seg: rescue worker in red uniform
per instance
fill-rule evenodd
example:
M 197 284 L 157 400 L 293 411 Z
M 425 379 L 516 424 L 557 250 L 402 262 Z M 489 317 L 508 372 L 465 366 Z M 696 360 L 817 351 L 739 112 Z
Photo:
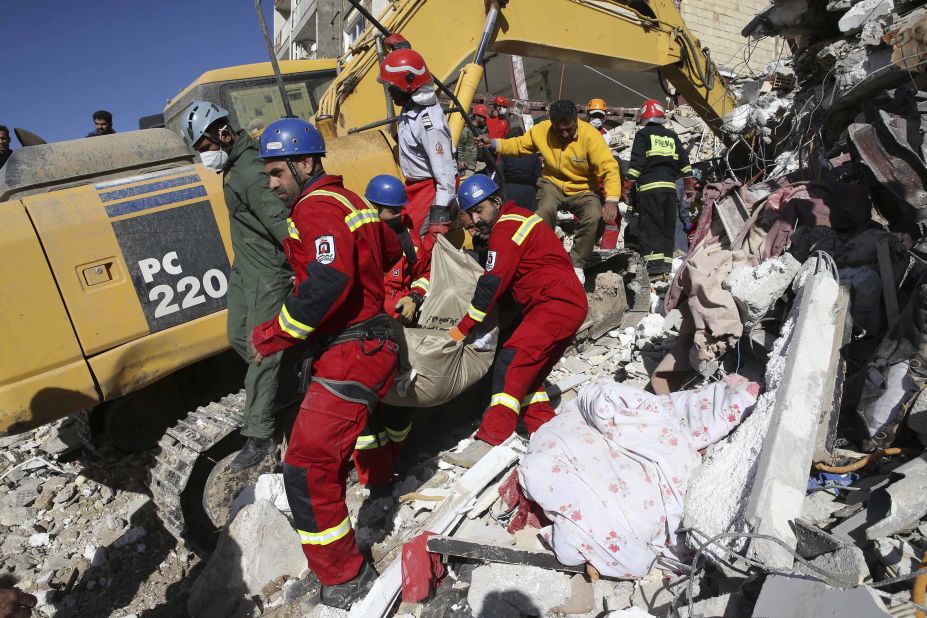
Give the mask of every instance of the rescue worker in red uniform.
M 389 317 L 383 313 L 385 269 L 402 255 L 398 237 L 379 220 L 376 212 L 361 197 L 346 189 L 340 176 L 326 175 L 322 163 L 326 148 L 322 136 L 310 123 L 298 118 L 284 118 L 269 125 L 260 138 L 260 150 L 271 189 L 291 208 L 284 248 L 295 275 L 295 290 L 284 302 L 277 317 L 257 326 L 251 335 L 255 363 L 276 352 L 308 341 L 313 357 L 310 382 L 293 427 L 283 466 L 285 488 L 308 563 L 321 583 L 321 603 L 346 609 L 367 593 L 378 575 L 358 550 L 345 501 L 345 483 L 352 451 L 369 415 L 392 384 L 397 366 L 397 345 Z
M 450 204 L 456 191 L 457 171 L 450 131 L 443 108 L 437 98 L 434 81 L 422 56 L 412 49 L 397 49 L 385 57 L 381 65 L 378 81 L 386 85 L 394 102 L 402 108 L 397 123 L 397 138 L 400 166 L 405 177 L 409 201 L 406 210 L 413 222 L 415 231 L 422 236 L 426 234 L 429 225 L 445 226 L 451 222 Z
M 490 117 L 486 121 L 488 136 L 491 139 L 502 139 L 506 138 L 510 127 L 507 115 L 510 104 L 509 100 L 505 97 L 501 96 L 496 96 L 494 100 L 494 106 L 490 113 Z
M 369 181 L 364 197 L 378 210 L 380 219 L 396 233 L 403 250 L 403 256 L 385 274 L 385 298 L 384 311 L 392 314 L 405 324 L 413 324 L 416 313 L 429 289 L 430 254 L 426 253 L 417 234 L 412 233 L 413 223 L 403 209 L 408 201 L 405 189 L 400 179 L 390 175 L 378 175 Z M 412 410 L 380 403 L 356 442 L 354 460 L 359 482 L 369 488 L 382 488 L 385 494 L 393 480 L 395 467 L 412 425 Z
M 575 275 L 570 259 L 552 228 L 543 224 L 540 217 L 510 201 L 504 203 L 498 186 L 486 176 L 476 175 L 462 181 L 457 202 L 471 219 L 479 236 L 488 237 L 488 251 L 484 273 L 479 280 L 466 316 L 449 332 L 452 338 L 461 342 L 483 320 L 503 294 L 509 292 L 522 311 L 521 322 L 497 355 L 493 375 L 493 394 L 473 443 L 460 453 L 445 456 L 446 461 L 469 468 L 494 446 L 504 442 L 515 430 L 519 416 L 531 434 L 555 415 L 545 390 L 545 380 L 568 346 L 585 319 L 588 311 L 587 299 L 582 285 Z

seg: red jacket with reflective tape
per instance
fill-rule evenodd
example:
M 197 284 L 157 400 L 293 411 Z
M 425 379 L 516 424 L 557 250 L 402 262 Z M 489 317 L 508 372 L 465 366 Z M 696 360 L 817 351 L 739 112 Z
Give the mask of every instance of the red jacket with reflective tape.
M 414 291 L 424 297 L 430 288 L 430 247 L 426 249 L 426 245 L 419 234 L 414 230 L 414 224 L 408 213 L 402 212 L 401 219 L 404 230 L 403 235 L 408 237 L 407 241 L 400 238 L 400 244 L 409 243 L 416 258 L 414 264 L 410 264 L 404 247 L 401 258 L 388 269 L 384 279 L 386 290 L 386 298 L 384 310 L 391 315 L 395 315 L 395 305 L 398 300 Z
M 303 191 L 289 218 L 289 238 L 284 241 L 284 248 L 295 275 L 294 293 L 285 300 L 278 316 L 256 327 L 252 334 L 256 349 L 265 356 L 287 348 L 317 333 L 336 333 L 383 312 L 384 292 L 384 274 L 388 265 L 396 263 L 402 252 L 397 236 L 380 221 L 377 211 L 368 201 L 343 187 L 341 176 L 326 175 L 319 178 Z
M 585 292 L 576 275 L 569 257 L 557 235 L 540 217 L 510 200 L 501 207 L 499 218 L 492 229 L 489 240 L 489 250 L 484 274 L 480 277 L 467 314 L 457 326 L 465 335 L 490 312 L 502 294 L 509 290 L 514 300 L 521 306 L 524 315 L 549 303 L 564 303 L 584 312 L 588 310 Z

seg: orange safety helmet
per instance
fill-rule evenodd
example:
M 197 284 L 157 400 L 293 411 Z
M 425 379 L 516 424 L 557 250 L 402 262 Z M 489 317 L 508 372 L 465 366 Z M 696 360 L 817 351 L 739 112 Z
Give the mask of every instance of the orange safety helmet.
M 380 68 L 380 76 L 378 80 L 382 83 L 395 86 L 406 93 L 412 93 L 422 86 L 433 82 L 433 78 L 422 56 L 417 52 L 411 49 L 398 49 L 389 53 L 384 59 Z
M 646 100 L 640 109 L 640 115 L 642 120 L 645 120 L 653 118 L 661 118 L 665 117 L 665 111 L 663 106 L 655 99 Z
M 494 100 L 494 105 L 498 107 L 510 107 L 510 100 L 503 96 L 496 96 Z
M 471 114 L 474 115 L 481 116 L 485 119 L 489 119 L 489 111 L 486 105 L 480 104 L 474 104 L 471 109 Z
M 590 100 L 587 104 L 586 109 L 587 114 L 594 112 L 600 112 L 603 114 L 607 113 L 606 101 L 600 98 L 595 98 Z

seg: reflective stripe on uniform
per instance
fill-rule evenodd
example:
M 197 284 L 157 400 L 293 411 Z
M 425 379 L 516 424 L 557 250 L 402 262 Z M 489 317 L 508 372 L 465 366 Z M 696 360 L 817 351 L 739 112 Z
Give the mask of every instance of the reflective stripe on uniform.
M 389 438 L 386 432 L 382 432 L 374 435 L 369 434 L 367 435 L 360 435 L 357 439 L 355 446 L 355 450 L 365 450 L 377 448 L 386 444 Z
M 319 189 L 310 193 L 309 196 L 324 196 L 333 198 L 349 209 L 350 213 L 344 217 L 344 221 L 352 233 L 362 226 L 369 223 L 375 223 L 379 221 L 379 216 L 377 210 L 366 199 L 362 198 L 368 207 L 364 209 L 356 209 L 346 197 L 337 193 Z
M 512 238 L 516 245 L 521 245 L 536 225 L 542 221 L 542 219 L 536 215 L 532 215 L 525 219 Z
M 290 315 L 285 304 L 284 304 L 278 317 L 278 323 L 283 331 L 298 339 L 306 339 L 315 329 L 312 327 L 296 320 Z
M 299 530 L 298 531 L 302 544 L 319 545 L 327 545 L 344 537 L 352 530 L 350 519 L 348 515 L 344 520 L 334 527 L 318 532 L 310 532 Z
M 426 295 L 430 288 L 430 282 L 427 278 L 421 277 L 423 278 L 418 279 L 412 283 L 411 287 L 414 288 L 418 287 L 425 291 Z
M 287 218 L 287 223 L 288 233 L 290 237 L 298 241 L 301 240 L 298 230 L 295 225 L 291 218 Z
M 675 153 L 670 153 L 670 154 L 662 152 L 658 150 L 652 150 L 650 151 L 646 151 L 645 155 L 646 157 L 655 156 L 664 156 L 673 158 L 674 160 L 678 160 L 678 155 Z
M 520 226 L 516 232 L 511 238 L 517 245 L 521 245 L 530 232 L 542 219 L 536 215 L 532 215 L 527 217 L 520 215 L 510 214 L 500 216 L 498 222 L 510 221 L 519 222 Z
M 691 165 L 686 165 L 680 170 L 682 174 L 688 174 L 692 172 L 692 168 Z
M 386 432 L 390 440 L 390 441 L 398 443 L 404 441 L 407 437 L 411 430 L 412 425 L 410 424 L 403 429 L 399 430 L 394 430 L 387 427 Z
M 644 192 L 652 189 L 661 188 L 667 188 L 675 190 L 676 186 L 675 182 L 662 181 L 658 181 L 640 185 L 638 187 L 638 192 Z
M 665 255 L 662 253 L 653 253 L 647 255 L 642 258 L 646 261 L 662 261 L 665 259 Z
M 669 263 L 671 264 L 673 261 L 673 257 L 671 256 L 664 256 L 664 262 Z
M 521 403 L 521 406 L 528 406 L 532 404 L 546 402 L 550 401 L 549 397 L 545 391 L 538 391 L 524 398 Z
M 474 320 L 478 322 L 482 322 L 486 317 L 486 313 L 478 309 L 471 303 L 468 309 L 468 315 Z
M 520 404 L 517 399 L 505 393 L 497 393 L 492 396 L 490 403 L 490 406 L 501 405 L 506 407 L 518 414 L 520 411 Z
M 627 173 L 627 177 L 630 178 L 637 178 L 640 174 L 641 172 L 635 169 L 629 169 Z

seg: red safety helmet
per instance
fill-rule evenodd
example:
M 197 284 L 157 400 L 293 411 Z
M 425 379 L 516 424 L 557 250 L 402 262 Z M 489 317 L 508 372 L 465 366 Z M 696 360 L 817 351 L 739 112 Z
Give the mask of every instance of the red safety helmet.
M 422 56 L 417 52 L 411 49 L 399 49 L 389 53 L 384 59 L 381 65 L 379 81 L 386 84 L 393 85 L 407 93 L 412 93 L 422 86 L 433 82 L 433 78 Z
M 480 104 L 474 104 L 471 109 L 471 114 L 481 116 L 487 119 L 489 118 L 489 111 L 486 105 Z
M 496 96 L 494 100 L 494 105 L 498 107 L 510 107 L 510 100 L 503 96 Z
M 646 100 L 640 109 L 641 119 L 645 120 L 653 118 L 660 118 L 665 117 L 665 111 L 663 106 L 655 99 Z

